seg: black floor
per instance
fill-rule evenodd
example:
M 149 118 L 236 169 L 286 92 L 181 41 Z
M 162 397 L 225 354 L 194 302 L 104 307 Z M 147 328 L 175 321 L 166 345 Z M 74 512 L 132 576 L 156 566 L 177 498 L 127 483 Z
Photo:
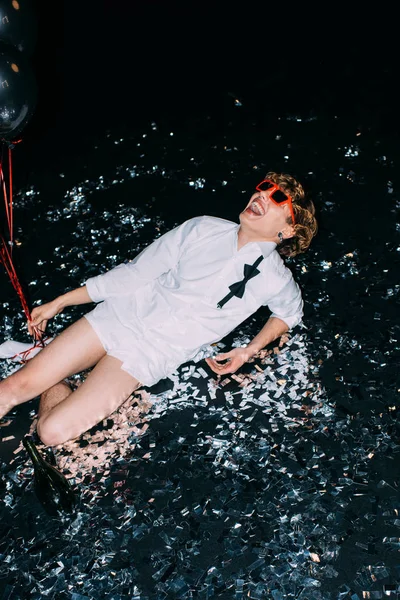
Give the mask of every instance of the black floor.
M 82 282 L 89 276 L 133 256 L 155 236 L 191 216 L 209 214 L 235 220 L 261 175 L 270 170 L 289 172 L 301 180 L 317 206 L 319 233 L 308 252 L 288 263 L 302 289 L 305 302 L 304 327 L 298 327 L 280 349 L 276 343 L 240 371 L 241 382 L 231 377 L 217 385 L 205 362 L 187 364 L 77 442 L 55 450 L 56 461 L 77 490 L 78 508 L 74 517 L 50 518 L 39 503 L 33 490 L 31 466 L 20 441 L 34 423 L 38 399 L 12 410 L 1 433 L 0 599 L 54 599 L 265 598 L 350 599 L 398 597 L 400 588 L 398 459 L 399 269 L 398 117 L 395 92 L 397 63 L 388 43 L 347 36 L 352 24 L 325 36 L 323 27 L 296 37 L 296 23 L 279 29 L 275 20 L 248 7 L 242 19 L 216 21 L 208 4 L 184 10 L 153 1 L 142 8 L 103 3 L 101 9 L 64 6 L 47 35 L 42 13 L 49 15 L 47 5 L 40 5 L 39 49 L 35 58 L 41 99 L 24 139 L 13 151 L 15 201 L 16 263 L 31 304 L 47 301 Z M 19 301 L 4 271 L 0 273 L 2 338 L 29 342 Z M 268 315 L 261 310 L 222 342 L 228 348 L 255 335 Z M 49 333 L 55 334 L 85 312 L 78 306 L 55 318 Z M 1 360 L 1 376 L 7 376 L 16 364 Z

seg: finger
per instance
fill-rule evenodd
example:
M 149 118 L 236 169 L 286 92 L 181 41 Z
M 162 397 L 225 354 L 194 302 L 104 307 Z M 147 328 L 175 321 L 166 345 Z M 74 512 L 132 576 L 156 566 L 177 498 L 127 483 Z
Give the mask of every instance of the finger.
M 43 322 L 44 321 L 46 320 L 47 321 L 42 313 L 39 313 L 33 320 L 33 322 L 34 326 L 39 327 L 40 327 Z
M 208 365 L 213 369 L 214 369 L 218 366 L 213 359 L 209 358 L 206 358 L 205 360 Z
M 43 333 L 39 327 L 35 326 L 34 329 L 34 333 L 35 339 L 41 339 Z
M 240 365 L 236 366 L 233 364 L 229 364 L 229 366 L 225 366 L 219 369 L 218 371 L 218 375 L 222 376 L 226 375 L 230 375 L 236 372 Z
M 207 360 L 209 360 L 209 364 L 212 364 L 214 368 L 220 370 L 226 367 L 226 366 L 227 365 L 218 363 L 215 359 L 211 358 Z
M 231 353 L 230 352 L 228 353 L 223 353 L 217 354 L 214 358 L 217 360 L 224 360 L 229 358 Z
M 239 367 L 238 365 L 236 368 L 234 364 L 229 364 L 229 366 L 226 366 L 222 368 L 219 372 L 221 375 L 230 374 L 234 373 Z
M 229 363 L 225 368 L 225 372 L 230 374 L 234 373 L 239 369 L 242 367 L 245 362 L 245 361 L 241 359 L 237 357 Z
M 218 369 L 213 369 L 216 374 L 220 377 L 225 375 L 229 375 L 232 371 L 232 369 L 228 368 L 216 368 Z
M 230 363 L 232 359 L 230 358 L 219 358 L 217 357 L 215 358 L 216 364 L 220 364 L 220 366 L 225 366 Z M 224 364 L 221 364 L 222 363 Z
M 221 369 L 222 367 L 216 363 L 211 359 L 207 358 L 206 361 L 208 365 L 214 373 L 220 374 Z

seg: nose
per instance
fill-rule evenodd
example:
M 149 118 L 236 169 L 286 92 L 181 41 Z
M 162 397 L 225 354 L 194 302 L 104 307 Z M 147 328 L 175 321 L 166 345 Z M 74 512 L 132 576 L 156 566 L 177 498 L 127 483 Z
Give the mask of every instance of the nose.
M 262 191 L 261 190 L 260 195 L 264 202 L 268 203 L 270 199 L 269 198 L 269 193 L 266 191 Z

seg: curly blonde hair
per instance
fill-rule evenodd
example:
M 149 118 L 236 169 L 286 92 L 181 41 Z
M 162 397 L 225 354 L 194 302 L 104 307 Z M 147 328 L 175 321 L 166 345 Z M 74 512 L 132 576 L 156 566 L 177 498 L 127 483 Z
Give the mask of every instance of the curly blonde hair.
M 269 179 L 278 185 L 285 192 L 290 195 L 293 201 L 293 209 L 295 217 L 295 226 L 294 224 L 295 235 L 291 238 L 286 239 L 277 247 L 277 251 L 282 255 L 286 257 L 293 257 L 306 251 L 318 230 L 318 225 L 315 216 L 315 207 L 311 199 L 307 198 L 304 190 L 301 184 L 293 177 L 287 174 L 272 172 L 266 174 L 265 179 Z M 287 223 L 292 224 L 292 220 L 290 216 Z

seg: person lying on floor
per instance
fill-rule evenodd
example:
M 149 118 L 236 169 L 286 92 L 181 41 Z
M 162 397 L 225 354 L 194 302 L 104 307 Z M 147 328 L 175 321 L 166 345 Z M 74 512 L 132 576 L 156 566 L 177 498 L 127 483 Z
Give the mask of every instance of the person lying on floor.
M 219 375 L 232 374 L 263 348 L 300 323 L 303 315 L 303 302 L 301 292 L 282 256 L 292 257 L 306 250 L 317 231 L 314 204 L 306 196 L 301 184 L 290 175 L 269 172 L 255 190 L 237 223 L 213 216 L 200 216 L 189 219 L 155 240 L 132 260 L 87 280 L 86 284 L 33 309 L 28 327 L 30 335 L 44 331 L 48 320 L 69 306 L 96 302 L 96 307 L 67 328 L 22 367 L 0 382 L 0 418 L 18 405 L 41 395 L 38 414 L 37 432 L 44 445 L 54 446 L 78 437 L 114 412 L 141 386 L 151 386 L 170 375 L 183 363 L 195 359 L 203 347 L 219 341 L 264 305 L 272 312 L 261 330 L 248 345 L 205 359 L 212 371 Z M 83 383 L 74 391 L 62 380 L 90 368 L 90 372 Z

